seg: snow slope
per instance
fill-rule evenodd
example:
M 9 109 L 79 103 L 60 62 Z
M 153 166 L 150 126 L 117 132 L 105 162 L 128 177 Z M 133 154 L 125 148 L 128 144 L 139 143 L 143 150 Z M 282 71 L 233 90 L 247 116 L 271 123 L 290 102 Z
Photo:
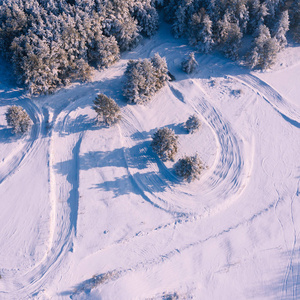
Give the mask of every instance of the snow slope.
M 1 71 L 0 96 L 0 234 L 1 241 L 0 272 L 0 299 L 162 299 L 175 294 L 181 299 L 298 299 L 300 295 L 300 250 L 299 246 L 300 214 L 300 121 L 299 104 L 300 90 L 297 85 L 300 67 L 300 49 L 295 47 L 282 52 L 280 59 L 285 63 L 266 73 L 252 72 L 217 55 L 195 55 L 199 65 L 195 73 L 188 75 L 182 72 L 180 66 L 183 56 L 192 49 L 172 37 L 166 24 L 152 40 L 146 40 L 134 50 L 123 55 L 119 62 L 105 71 L 95 74 L 93 81 L 87 84 L 75 84 L 52 95 L 31 99 L 21 90 L 16 88 L 9 74 L 9 66 L 4 65 Z M 166 57 L 169 68 L 176 80 L 168 83 L 146 106 L 127 105 L 122 96 L 122 82 L 127 60 L 150 57 L 157 52 Z M 207 167 L 199 181 L 188 184 L 176 177 L 173 168 L 174 162 L 162 163 L 150 149 L 151 135 L 163 125 L 172 128 L 179 137 L 180 151 L 175 160 L 186 154 L 191 155 L 197 152 Z M 119 125 L 109 128 L 96 125 L 92 102 L 99 91 L 114 98 L 121 107 L 123 118 Z M 10 104 L 22 105 L 36 123 L 27 137 L 13 136 L 6 127 L 5 112 Z M 195 112 L 203 122 L 200 131 L 189 135 L 182 125 Z

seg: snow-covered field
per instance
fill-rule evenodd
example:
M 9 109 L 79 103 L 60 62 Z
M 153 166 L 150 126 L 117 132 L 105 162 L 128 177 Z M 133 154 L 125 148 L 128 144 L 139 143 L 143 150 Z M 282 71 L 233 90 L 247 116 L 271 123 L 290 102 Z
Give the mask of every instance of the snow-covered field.
M 279 63 L 269 72 L 252 72 L 218 55 L 196 55 L 199 65 L 195 73 L 187 75 L 180 70 L 182 58 L 191 48 L 172 38 L 167 27 L 162 27 L 158 34 L 124 55 L 118 63 L 103 72 L 95 74 L 93 81 L 87 84 L 75 84 L 52 95 L 31 99 L 12 82 L 10 66 L 4 66 L 0 72 L 0 277 L 0 299 L 168 299 L 171 294 L 181 299 L 300 299 L 300 77 L 300 47 L 290 47 L 280 54 Z M 177 80 L 168 83 L 146 106 L 127 105 L 122 96 L 123 75 L 128 59 L 151 57 L 157 52 L 166 57 L 169 69 Z M 192 155 L 197 152 L 207 167 L 199 181 L 183 184 L 176 176 L 173 169 L 174 162 L 162 163 L 150 149 L 151 135 L 163 125 L 172 128 L 179 136 L 180 150 L 176 160 L 185 154 Z M 96 125 L 92 102 L 99 91 L 114 98 L 121 108 L 123 118 L 119 125 L 109 128 Z M 6 126 L 5 112 L 12 103 L 23 106 L 35 123 L 29 135 L 16 138 Z M 182 124 L 195 112 L 201 120 L 203 125 L 198 133 L 188 134 Z

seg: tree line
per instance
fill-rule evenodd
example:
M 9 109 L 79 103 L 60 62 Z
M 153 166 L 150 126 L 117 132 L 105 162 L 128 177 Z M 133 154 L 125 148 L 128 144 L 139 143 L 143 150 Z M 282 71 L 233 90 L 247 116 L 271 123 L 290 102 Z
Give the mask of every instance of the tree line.
M 252 68 L 268 68 L 275 62 L 277 53 L 287 45 L 286 34 L 289 29 L 295 41 L 300 43 L 300 0 L 161 0 L 0 0 L 0 54 L 12 62 L 14 70 L 19 82 L 25 85 L 32 94 L 49 93 L 76 80 L 87 81 L 91 78 L 93 69 L 102 69 L 109 66 L 118 60 L 121 52 L 136 46 L 143 36 L 151 37 L 157 30 L 159 23 L 158 11 L 162 10 L 166 21 L 172 24 L 172 30 L 175 37 L 186 37 L 198 52 L 208 53 L 215 49 L 221 51 L 231 59 L 239 59 L 240 49 L 244 42 L 243 36 L 252 36 L 251 49 L 243 59 Z M 146 67 L 139 64 L 132 70 Z

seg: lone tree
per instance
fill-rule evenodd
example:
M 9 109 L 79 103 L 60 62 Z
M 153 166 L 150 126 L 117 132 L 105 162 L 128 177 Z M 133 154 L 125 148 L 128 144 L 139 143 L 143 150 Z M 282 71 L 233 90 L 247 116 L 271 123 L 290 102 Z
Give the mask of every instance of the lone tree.
M 185 126 L 188 131 L 188 132 L 193 133 L 199 129 L 201 125 L 201 123 L 199 119 L 196 114 L 192 115 L 188 118 L 188 119 L 185 124 Z
M 186 59 L 182 61 L 182 70 L 188 74 L 193 73 L 195 69 L 198 64 L 195 58 L 194 53 L 195 52 L 193 52 L 189 54 L 189 55 Z
M 94 104 L 93 108 L 96 112 L 97 114 L 97 118 L 99 123 L 103 123 L 109 126 L 116 123 L 121 119 L 120 110 L 119 106 L 116 103 L 112 98 L 110 98 L 103 94 L 99 94 L 93 102 L 94 102 Z
M 168 160 L 174 160 L 175 155 L 178 151 L 178 146 L 177 144 L 178 136 L 176 136 L 173 130 L 166 127 L 160 129 L 158 129 L 154 135 L 151 144 L 151 146 L 153 150 L 161 159 L 165 161 Z
M 185 180 L 189 182 L 193 181 L 196 179 L 198 179 L 201 172 L 204 168 L 202 161 L 200 159 L 197 154 L 193 156 L 186 156 L 183 158 L 179 159 L 175 166 L 175 171 L 178 176 Z
M 27 113 L 22 107 L 13 105 L 15 106 L 13 106 L 9 107 L 6 113 L 6 119 L 8 126 L 12 127 L 14 133 L 23 133 L 27 132 L 31 128 L 32 122 L 32 121 Z

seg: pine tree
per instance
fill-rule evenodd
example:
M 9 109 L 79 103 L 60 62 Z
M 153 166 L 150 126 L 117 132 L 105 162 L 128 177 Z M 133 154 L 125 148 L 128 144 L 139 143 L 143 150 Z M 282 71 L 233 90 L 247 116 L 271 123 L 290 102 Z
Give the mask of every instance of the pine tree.
M 252 49 L 248 55 L 247 61 L 249 66 L 252 68 L 256 68 L 265 69 L 269 68 L 275 62 L 278 51 L 279 52 L 280 48 L 276 38 L 272 38 L 269 30 L 266 25 L 261 25 L 259 29 L 258 36 L 254 40 L 252 47 Z
M 158 54 L 160 53 L 155 53 L 153 57 L 151 59 L 151 63 L 153 64 L 154 70 L 154 74 L 156 79 L 155 81 L 155 85 L 156 91 L 157 91 L 163 87 L 170 78 L 168 74 L 169 73 L 167 64 L 166 59 L 165 57 L 162 57 Z
M 180 5 L 176 11 L 175 14 L 174 18 L 174 22 L 172 28 L 173 33 L 176 38 L 183 36 L 186 31 L 186 6 L 182 5 Z
M 192 17 L 189 28 L 189 41 L 191 45 L 195 46 L 198 51 L 205 53 L 209 53 L 212 49 L 213 43 L 214 45 L 212 26 L 212 22 L 207 14 L 205 14 L 204 10 L 201 10 L 200 12 L 192 15 Z
M 112 37 L 107 37 L 101 34 L 97 34 L 93 40 L 92 45 L 88 51 L 88 56 L 89 60 L 91 63 L 95 63 L 98 69 L 102 69 L 103 68 L 108 67 L 120 59 L 120 51 L 116 40 L 115 37 L 111 36 Z
M 130 60 L 127 65 L 127 68 L 125 72 L 126 81 L 123 90 L 123 95 L 127 98 L 128 102 L 140 104 L 145 103 L 150 100 L 151 96 L 153 96 L 158 90 L 162 88 L 167 80 L 169 80 L 167 64 L 164 58 L 160 57 L 158 53 L 156 53 L 153 58 L 136 61 Z
M 241 45 L 242 33 L 237 23 L 234 23 L 230 21 L 231 17 L 229 13 L 226 13 L 223 18 L 223 19 L 218 22 L 219 32 L 219 42 L 222 50 L 228 58 L 237 59 L 238 57 L 238 52 L 240 48 Z
M 158 14 L 155 8 L 151 5 L 151 1 L 149 0 L 142 0 L 140 1 L 136 1 L 133 5 L 132 12 L 133 10 L 132 15 L 137 22 L 138 22 L 138 26 L 141 28 L 141 33 L 146 36 L 149 37 L 153 35 L 154 35 L 158 28 L 158 24 L 159 20 Z
M 193 73 L 195 69 L 198 64 L 195 58 L 194 53 L 193 51 L 192 53 L 190 53 L 186 59 L 182 61 L 182 67 L 183 71 L 187 73 L 188 74 Z
M 23 108 L 19 106 L 13 106 L 9 107 L 6 113 L 6 119 L 8 126 L 12 127 L 14 133 L 23 133 L 27 132 L 31 128 L 32 122 L 29 116 Z
M 287 10 L 283 12 L 279 21 L 277 24 L 276 28 L 275 37 L 277 40 L 281 50 L 282 49 L 287 45 L 287 43 L 286 34 L 289 29 L 289 17 L 288 12 Z
M 95 100 L 94 99 L 94 104 L 93 109 L 96 110 L 98 123 L 103 123 L 109 126 L 113 124 L 116 124 L 121 118 L 121 112 L 119 107 L 113 99 L 106 96 L 106 95 L 102 94 L 98 94 Z
M 153 139 L 151 143 L 151 146 L 154 152 L 163 160 L 174 160 L 175 156 L 178 151 L 178 147 L 177 142 L 178 138 L 175 134 L 173 130 L 166 127 L 163 128 L 159 129 L 158 129 L 153 136 Z
M 250 33 L 254 33 L 258 28 L 259 30 L 260 25 L 263 25 L 266 17 L 269 13 L 268 14 L 268 9 L 266 5 L 266 3 L 260 3 L 260 0 L 250 0 L 249 3 L 249 13 L 248 32 Z
M 177 175 L 183 179 L 188 181 L 189 182 L 199 179 L 199 176 L 204 168 L 202 161 L 200 159 L 197 154 L 194 156 L 186 156 L 183 158 L 179 159 L 175 166 L 175 171 Z
M 197 115 L 193 114 L 195 115 L 190 116 L 186 122 L 185 125 L 186 129 L 187 127 L 188 132 L 193 133 L 197 131 L 201 127 L 201 123 Z
M 290 11 L 291 29 L 293 36 L 294 40 L 299 43 L 300 43 L 300 0 L 294 0 L 291 6 Z

